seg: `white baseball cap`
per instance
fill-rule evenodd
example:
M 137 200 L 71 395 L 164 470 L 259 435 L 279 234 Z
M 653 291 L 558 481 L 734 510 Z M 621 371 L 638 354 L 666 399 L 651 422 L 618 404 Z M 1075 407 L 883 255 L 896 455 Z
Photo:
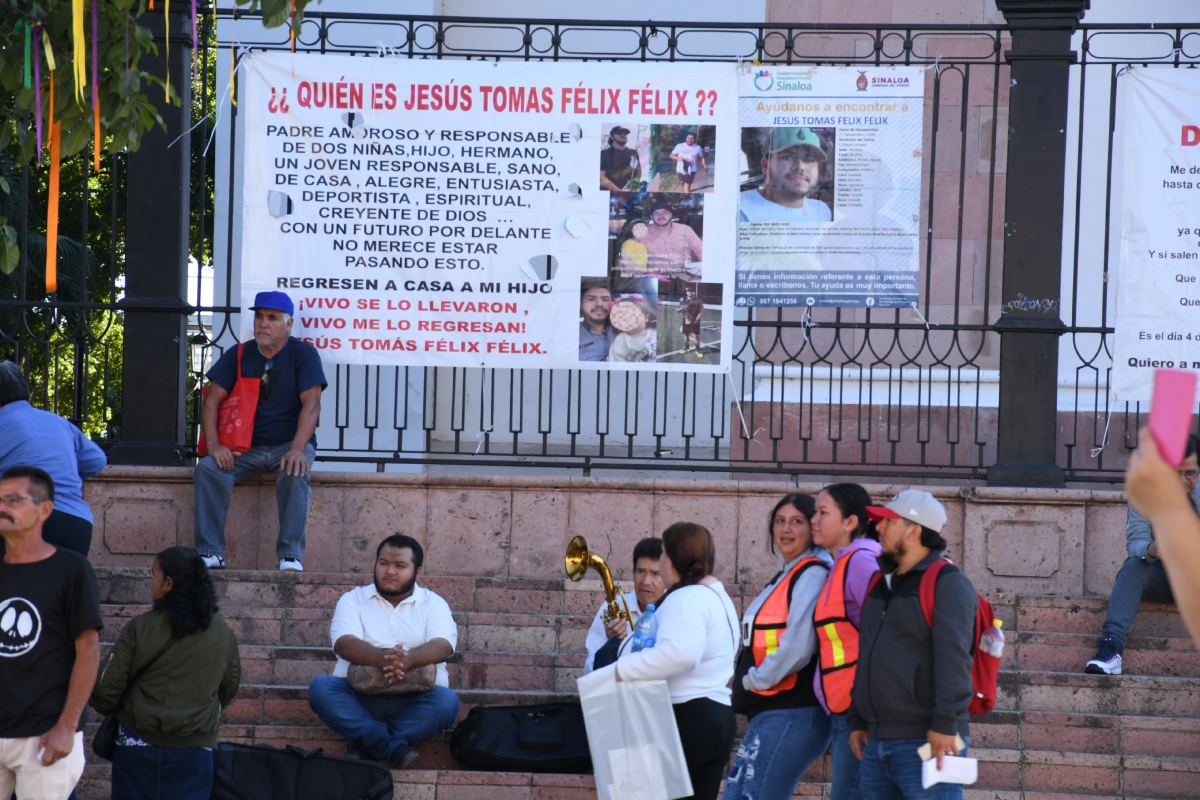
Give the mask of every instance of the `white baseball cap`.
M 909 489 L 900 493 L 884 506 L 867 506 L 868 515 L 873 522 L 885 518 L 902 518 L 940 533 L 947 520 L 947 515 L 943 506 L 929 493 L 923 490 Z

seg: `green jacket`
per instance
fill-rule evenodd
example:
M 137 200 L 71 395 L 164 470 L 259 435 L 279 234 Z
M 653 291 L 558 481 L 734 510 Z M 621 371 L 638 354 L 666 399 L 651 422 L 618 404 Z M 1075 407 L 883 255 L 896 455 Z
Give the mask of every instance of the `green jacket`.
M 131 620 L 118 637 L 103 667 L 91 698 L 91 705 L 104 715 L 115 711 L 118 720 L 130 731 L 150 744 L 170 748 L 216 747 L 221 708 L 228 705 L 238 692 L 241 670 L 236 637 L 221 617 L 214 614 L 209 628 L 180 639 L 141 677 L 120 708 L 115 708 L 128 682 L 172 637 L 167 615 L 163 612 L 151 611 Z

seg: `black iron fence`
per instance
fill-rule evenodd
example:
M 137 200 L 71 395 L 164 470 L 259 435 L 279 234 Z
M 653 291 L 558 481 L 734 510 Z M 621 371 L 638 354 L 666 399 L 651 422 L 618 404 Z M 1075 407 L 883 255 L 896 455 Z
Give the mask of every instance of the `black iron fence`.
M 1114 171 L 1113 131 L 1120 72 L 1132 63 L 1187 67 L 1200 63 L 1200 28 L 1080 26 L 1074 34 L 1065 129 L 1067 174 L 1017 188 L 1008 182 L 1010 161 L 1025 155 L 1009 142 L 1009 111 L 1018 92 L 1009 55 L 1015 29 L 1007 26 L 730 25 L 457 19 L 309 12 L 295 49 L 366 57 L 561 60 L 707 60 L 848 66 L 897 64 L 926 66 L 920 302 L 916 309 L 738 309 L 731 375 L 328 365 L 318 459 L 437 466 L 546 466 L 577 469 L 663 469 L 736 474 L 842 475 L 984 481 L 999 458 L 1001 381 L 1022 381 L 1020 370 L 1000 365 L 1001 338 L 1032 312 L 1060 319 L 1054 408 L 1028 412 L 1053 415 L 1054 462 L 1068 481 L 1119 481 L 1144 408 L 1108 401 L 1113 299 L 1108 278 L 1116 260 L 1114 208 L 1108 202 Z M 45 169 L 0 161 L 23 252 L 15 271 L 0 275 L 0 356 L 18 359 L 32 379 L 36 403 L 68 417 L 105 445 L 129 444 L 137 419 L 127 418 L 122 399 L 173 388 L 129 385 L 127 361 L 142 358 L 142 342 L 124 336 L 129 312 L 173 314 L 187 318 L 179 403 L 162 406 L 181 410 L 175 445 L 192 448 L 204 365 L 235 340 L 237 303 L 232 207 L 223 193 L 236 174 L 235 109 L 227 94 L 230 67 L 245 51 L 291 47 L 285 29 L 265 30 L 253 15 L 201 12 L 199 70 L 191 88 L 190 154 L 178 149 L 189 165 L 187 274 L 181 264 L 177 303 L 146 297 L 129 306 L 135 280 L 126 270 L 127 156 L 110 157 L 97 175 L 81 157 L 64 163 L 58 292 L 44 292 Z M 1004 254 L 1012 209 L 1028 198 L 1064 192 L 1061 293 L 1028 297 L 1004 288 Z

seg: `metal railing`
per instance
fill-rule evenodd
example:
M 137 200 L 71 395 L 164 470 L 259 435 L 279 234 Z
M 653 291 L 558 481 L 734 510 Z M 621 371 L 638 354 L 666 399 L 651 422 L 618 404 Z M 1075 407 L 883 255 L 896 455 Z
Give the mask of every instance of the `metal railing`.
M 1001 303 L 1007 149 L 1008 33 L 1004 26 L 733 25 L 467 19 L 326 13 L 314 7 L 295 42 L 297 51 L 376 57 L 554 60 L 711 60 L 847 66 L 897 64 L 928 66 L 921 213 L 921 293 L 917 309 L 738 309 L 730 376 L 554 370 L 516 370 L 328 365 L 318 459 L 408 465 L 670 470 L 732 474 L 845 475 L 981 482 L 995 459 L 1000 335 L 994 326 L 1013 303 Z M 1060 350 L 1057 460 L 1071 481 L 1119 481 L 1144 409 L 1107 401 L 1113 328 L 1107 277 L 1115 265 L 1113 210 L 1108 201 L 1113 172 L 1113 122 L 1119 73 L 1127 63 L 1200 64 L 1200 30 L 1083 25 L 1076 37 L 1081 62 L 1073 67 L 1067 204 L 1065 274 L 1059 312 L 1066 326 Z M 79 278 L 49 297 L 42 291 L 36 238 L 44 212 L 44 169 L 7 167 L 25 204 L 20 233 L 27 252 L 13 275 L 0 275 L 0 356 L 19 358 L 33 379 L 37 403 L 71 418 L 102 442 L 121 441 L 121 357 L 136 357 L 136 343 L 121 341 L 123 156 L 92 176 L 81 161 L 64 164 L 63 237 L 80 243 Z M 229 203 L 213 203 L 209 188 L 229 167 L 232 108 L 225 97 L 230 62 L 248 50 L 285 49 L 290 45 L 285 29 L 265 30 L 249 15 L 202 12 L 200 68 L 193 90 L 197 126 L 192 135 L 192 275 L 185 291 L 192 348 L 188 440 L 193 442 L 203 366 L 235 338 L 237 304 Z M 60 271 L 71 251 L 60 243 Z

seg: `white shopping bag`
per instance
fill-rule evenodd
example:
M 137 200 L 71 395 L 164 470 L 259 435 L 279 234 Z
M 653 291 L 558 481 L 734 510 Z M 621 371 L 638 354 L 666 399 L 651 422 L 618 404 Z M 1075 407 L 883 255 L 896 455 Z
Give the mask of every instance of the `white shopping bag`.
M 691 796 L 693 792 L 666 682 L 662 681 L 615 681 L 615 664 L 577 678 L 599 800 L 670 800 Z

